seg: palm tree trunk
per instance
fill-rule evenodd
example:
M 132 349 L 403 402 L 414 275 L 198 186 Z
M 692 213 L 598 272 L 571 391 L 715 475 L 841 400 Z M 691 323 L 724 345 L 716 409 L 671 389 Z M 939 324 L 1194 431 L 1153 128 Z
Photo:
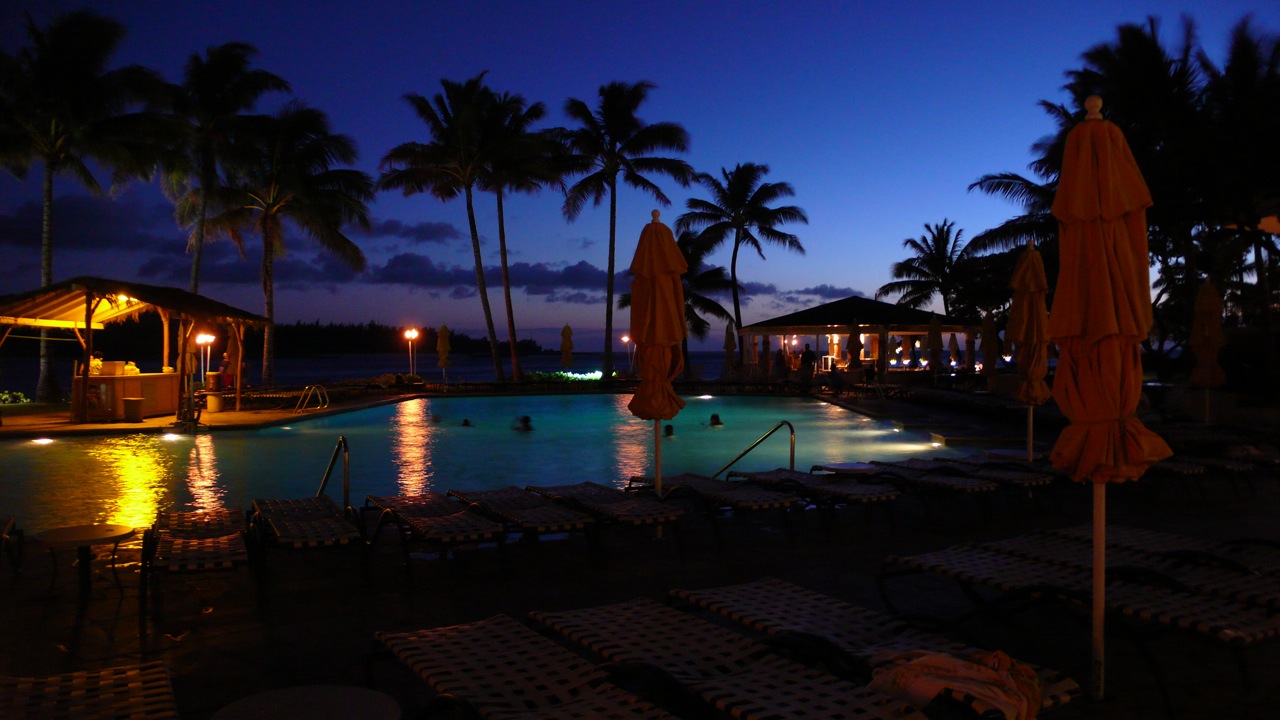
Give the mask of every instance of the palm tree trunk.
M 46 159 L 42 184 L 43 202 L 41 264 L 41 288 L 52 284 L 52 237 L 53 213 L 53 178 L 55 170 Z M 52 375 L 47 329 L 41 329 L 40 334 L 39 359 L 39 372 L 36 393 L 36 402 L 55 402 L 58 394 L 56 380 Z
M 1278 381 L 1276 374 L 1276 344 L 1272 332 L 1272 317 L 1271 308 L 1272 304 L 1269 271 L 1269 258 L 1264 258 L 1263 244 L 1259 242 L 1254 242 L 1254 255 L 1255 275 L 1261 302 L 1260 307 L 1262 314 L 1260 320 L 1265 340 L 1263 347 L 1263 353 L 1264 367 L 1269 368 L 1268 390 L 1274 391 L 1277 387 Z
M 738 334 L 737 342 L 738 346 L 738 364 L 742 365 L 744 361 L 742 336 L 741 331 L 742 324 L 741 319 L 739 289 L 736 272 L 736 266 L 741 245 L 739 240 L 740 230 L 735 230 L 735 239 L 731 262 L 732 299 L 733 297 L 735 330 Z
M 613 329 L 613 316 L 615 285 L 614 280 L 616 257 L 616 223 L 617 219 L 616 188 L 616 178 L 609 178 L 610 211 L 606 287 L 606 306 L 603 372 L 602 378 L 607 382 L 612 380 L 613 372 L 613 356 L 612 351 Z
M 523 379 L 517 349 L 517 341 L 512 300 L 507 251 L 504 214 L 504 194 L 500 187 L 495 190 L 497 201 L 497 215 L 499 235 L 500 261 L 511 359 L 512 375 L 513 381 L 518 383 Z
M 474 211 L 472 186 L 467 185 L 465 194 L 468 218 L 473 247 L 473 252 L 477 278 L 477 284 L 486 323 L 486 328 L 494 367 L 495 377 L 498 382 L 503 382 L 505 378 L 497 343 L 495 327 L 490 306 L 487 295 L 487 288 L 484 276 L 483 263 Z
M 192 251 L 192 263 L 190 283 L 190 293 L 198 294 L 200 272 L 207 217 L 208 199 L 208 190 L 213 184 L 211 178 L 213 174 L 208 167 L 202 168 L 201 179 L 200 197 L 197 224 Z
M 274 251 L 276 244 L 274 234 L 264 226 L 263 236 L 264 242 L 264 254 L 262 268 L 262 278 L 264 294 L 264 315 L 268 321 L 264 328 L 263 339 L 262 381 L 264 387 L 270 388 L 274 386 L 274 286 L 273 275 Z

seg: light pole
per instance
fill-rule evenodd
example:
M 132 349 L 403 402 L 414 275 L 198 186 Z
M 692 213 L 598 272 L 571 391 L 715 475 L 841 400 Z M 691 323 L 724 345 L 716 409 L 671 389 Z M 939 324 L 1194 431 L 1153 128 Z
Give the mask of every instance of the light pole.
M 415 375 L 415 367 L 413 347 L 413 341 L 419 337 L 419 331 L 415 328 L 410 328 L 404 332 L 404 336 L 408 342 L 409 358 L 409 375 Z
M 201 374 L 201 383 L 205 382 L 209 360 L 210 345 L 217 338 L 213 335 L 205 333 L 199 333 L 196 338 L 196 344 L 202 349 L 201 356 L 202 363 Z
M 629 373 L 634 375 L 634 359 L 633 348 L 634 346 L 629 335 L 622 335 L 621 340 L 626 345 L 629 362 Z

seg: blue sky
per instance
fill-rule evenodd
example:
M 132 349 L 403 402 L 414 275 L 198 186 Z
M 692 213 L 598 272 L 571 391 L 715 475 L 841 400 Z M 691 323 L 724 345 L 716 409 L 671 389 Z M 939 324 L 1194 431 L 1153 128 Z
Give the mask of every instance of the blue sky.
M 903 254 L 902 240 L 923 234 L 923 224 L 952 219 L 968 238 L 1018 213 L 1008 202 L 966 191 L 981 174 L 1026 170 L 1031 144 L 1053 129 L 1037 101 L 1065 102 L 1064 75 L 1091 45 L 1114 39 L 1117 25 L 1158 17 L 1168 47 L 1179 38 L 1182 14 L 1195 19 L 1202 45 L 1216 61 L 1224 61 L 1229 29 L 1248 12 L 1266 30 L 1280 31 L 1280 4 L 1258 0 L 1036 3 L 1016 2 L 562 2 L 203 2 L 7 0 L 0 5 L 0 44 L 10 52 L 25 44 L 21 15 L 28 10 L 40 24 L 59 12 L 89 6 L 123 21 L 129 31 L 116 62 L 146 64 L 176 82 L 188 55 L 227 41 L 246 41 L 261 50 L 256 64 L 289 80 L 297 97 L 329 114 L 334 130 L 354 137 L 360 151 L 359 168 L 375 174 L 382 154 L 400 142 L 425 139 L 424 127 L 401 98 L 405 92 L 434 95 L 442 78 L 463 80 L 487 69 L 489 85 L 548 105 L 547 126 L 568 124 L 561 108 L 570 96 L 595 104 L 596 90 L 604 82 L 649 80 L 657 86 L 639 112 L 643 120 L 680 122 L 691 134 L 692 150 L 683 157 L 699 171 L 714 173 L 743 161 L 769 165 L 769 180 L 790 182 L 811 223 L 791 227 L 808 251 L 803 257 L 766 247 L 766 260 L 744 253 L 738 276 L 750 288 L 743 311 L 746 323 L 851 294 L 873 295 Z M 448 326 L 475 336 L 484 332 L 463 202 L 386 193 L 373 204 L 374 234 L 353 236 L 368 255 L 369 270 L 358 276 L 315 254 L 302 235 L 285 238 L 289 254 L 278 264 L 277 319 Z M 558 192 L 508 200 L 508 239 L 517 282 L 516 315 L 521 335 L 555 348 L 563 324 L 573 324 L 578 347 L 601 345 L 609 208 L 588 206 L 575 223 L 564 221 Z M 58 178 L 54 279 L 94 273 L 186 288 L 190 265 L 169 206 L 154 186 L 134 185 L 110 199 L 89 197 L 68 178 Z M 38 172 L 24 182 L 0 173 L 0 293 L 30 290 L 39 282 Z M 224 241 L 208 247 L 201 292 L 261 312 L 260 247 L 251 242 L 243 260 Z M 706 192 L 661 180 L 670 208 L 629 189 L 619 196 L 618 269 L 624 271 L 652 208 L 672 224 L 688 199 Z M 491 195 L 477 198 L 485 265 L 497 266 L 496 223 Z M 286 98 L 268 95 L 259 109 L 274 111 Z M 490 303 L 500 313 L 501 287 L 490 285 Z M 728 266 L 730 248 L 724 246 L 711 261 Z M 614 314 L 619 336 L 627 323 L 626 311 Z M 707 345 L 716 348 L 724 336 L 713 331 Z

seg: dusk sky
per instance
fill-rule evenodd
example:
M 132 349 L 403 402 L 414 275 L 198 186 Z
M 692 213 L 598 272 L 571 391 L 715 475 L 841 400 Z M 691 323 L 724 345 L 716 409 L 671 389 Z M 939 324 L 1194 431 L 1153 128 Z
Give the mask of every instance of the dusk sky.
M 572 96 L 594 108 L 600 84 L 648 80 L 657 86 L 638 113 L 645 122 L 674 121 L 688 129 L 693 146 L 684 158 L 697 170 L 715 174 L 744 161 L 769 165 L 768 181 L 790 182 L 811 223 L 788 227 L 808 249 L 804 257 L 766 246 L 767 261 L 748 253 L 739 260 L 746 324 L 852 294 L 872 296 L 904 254 L 902 240 L 924 234 L 923 224 L 951 219 L 968 239 L 1018 213 L 1008 202 L 966 190 L 987 172 L 1027 172 L 1031 144 L 1054 128 L 1037 101 L 1066 102 L 1064 71 L 1081 67 L 1080 53 L 1115 36 L 1118 25 L 1158 16 L 1166 48 L 1176 46 L 1183 14 L 1195 19 L 1202 45 L 1217 63 L 1224 63 L 1230 27 L 1251 12 L 1258 28 L 1280 32 L 1280 2 L 1256 0 L 1012 2 L 530 2 L 140 1 L 0 0 L 0 44 L 8 53 L 26 45 L 23 12 L 43 26 L 55 14 L 87 6 L 122 21 L 129 30 L 115 64 L 141 63 L 178 82 L 187 57 L 228 40 L 251 43 L 261 51 L 254 64 L 291 82 L 295 97 L 328 113 L 334 131 L 353 136 L 360 152 L 358 168 L 376 175 L 382 154 L 399 143 L 428 137 L 402 96 L 408 92 L 432 96 L 443 78 L 462 81 L 486 70 L 489 86 L 547 104 L 546 126 L 569 124 L 562 106 Z M 463 202 L 383 192 L 372 206 L 374 233 L 351 235 L 367 255 L 369 269 L 358 276 L 317 253 L 300 232 L 286 237 L 287 256 L 277 262 L 277 321 L 367 322 L 452 328 L 478 337 L 484 334 Z M 596 350 L 602 342 L 609 206 L 587 206 L 575 223 L 564 221 L 558 191 L 508 199 L 507 222 L 520 335 L 557 348 L 562 325 L 572 324 L 579 350 Z M 170 206 L 154 185 L 134 184 L 113 198 L 92 198 L 68 176 L 56 180 L 54 280 L 89 274 L 187 288 L 191 263 Z M 0 173 L 0 294 L 32 290 L 39 284 L 39 168 L 24 182 Z M 260 245 L 252 239 L 242 260 L 228 241 L 207 246 L 201 293 L 261 313 Z M 685 199 L 707 193 L 655 177 L 673 202 L 668 208 L 629 188 L 619 195 L 618 269 L 624 276 L 643 224 L 656 207 L 670 226 L 684 210 Z M 490 300 L 503 339 L 494 198 L 482 192 L 476 199 L 486 265 L 493 266 Z M 289 98 L 267 95 L 258 110 L 272 112 Z M 730 246 L 714 253 L 712 263 L 729 266 Z M 624 310 L 614 315 L 619 336 L 628 326 Z M 708 347 L 719 347 L 723 331 L 712 331 Z

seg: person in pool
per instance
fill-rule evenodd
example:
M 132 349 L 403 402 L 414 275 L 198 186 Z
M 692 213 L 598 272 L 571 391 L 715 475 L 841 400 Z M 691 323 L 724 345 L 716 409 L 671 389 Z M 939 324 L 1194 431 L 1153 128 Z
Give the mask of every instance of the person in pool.
M 460 424 L 463 427 L 474 427 L 469 419 L 464 418 Z
M 666 424 L 664 427 L 664 437 L 667 439 L 674 439 L 675 435 L 674 432 L 674 426 L 671 424 Z
M 723 427 L 724 424 L 718 414 L 713 413 L 710 417 L 709 425 L 712 427 Z
M 532 431 L 531 420 L 530 416 L 524 415 L 526 416 L 519 416 L 512 425 L 513 429 L 523 432 Z

